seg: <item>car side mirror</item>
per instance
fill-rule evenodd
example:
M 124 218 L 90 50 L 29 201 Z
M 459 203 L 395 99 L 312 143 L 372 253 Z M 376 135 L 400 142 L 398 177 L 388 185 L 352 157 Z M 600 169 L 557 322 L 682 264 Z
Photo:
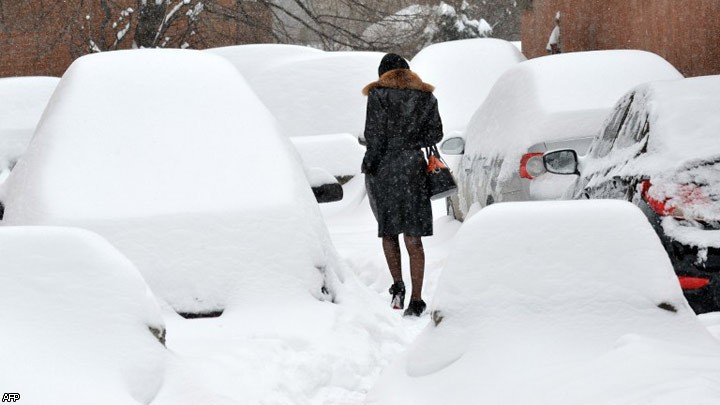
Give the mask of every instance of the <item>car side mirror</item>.
M 579 175 L 578 164 L 578 157 L 576 151 L 571 149 L 562 149 L 564 150 L 559 150 L 548 152 L 543 155 L 543 164 L 547 172 L 555 174 L 566 175 Z
M 314 195 L 318 203 L 325 203 L 339 201 L 343 199 L 343 190 L 342 186 L 335 177 L 323 169 L 316 167 L 305 169 Z
M 450 155 L 462 155 L 464 152 L 465 140 L 460 137 L 451 137 L 441 143 L 441 147 L 440 148 L 443 153 Z

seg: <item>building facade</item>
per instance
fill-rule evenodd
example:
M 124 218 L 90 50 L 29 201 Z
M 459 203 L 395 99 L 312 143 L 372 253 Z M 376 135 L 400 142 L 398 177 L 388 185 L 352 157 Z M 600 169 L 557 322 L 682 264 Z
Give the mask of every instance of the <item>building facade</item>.
M 665 58 L 687 77 L 715 74 L 720 74 L 720 1 L 713 0 L 524 0 L 521 22 L 523 52 L 529 59 L 547 54 L 546 47 L 549 36 L 554 26 L 556 13 L 560 12 L 561 50 L 565 52 L 611 49 L 638 49 L 650 51 Z

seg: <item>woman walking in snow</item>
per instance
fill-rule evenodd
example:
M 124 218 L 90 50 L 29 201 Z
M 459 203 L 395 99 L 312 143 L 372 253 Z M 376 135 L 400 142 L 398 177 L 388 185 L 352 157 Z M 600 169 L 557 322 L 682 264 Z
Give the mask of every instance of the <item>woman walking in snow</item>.
M 424 274 L 425 258 L 421 237 L 433 234 L 432 212 L 426 182 L 426 162 L 421 148 L 432 146 L 442 139 L 442 125 L 438 110 L 437 101 L 433 94 L 434 87 L 422 81 L 419 76 L 410 70 L 407 62 L 398 55 L 390 53 L 384 56 L 378 69 L 379 79 L 367 85 L 362 91 L 368 98 L 364 136 L 367 143 L 367 149 L 362 165 L 362 171 L 366 176 L 366 187 L 372 209 L 378 223 L 378 236 L 382 238 L 382 246 L 393 281 L 390 289 L 392 307 L 396 309 L 404 309 L 405 287 L 402 276 L 399 234 L 403 234 L 405 245 L 409 255 L 412 286 L 410 302 L 404 316 L 420 316 L 427 306 L 421 297 Z

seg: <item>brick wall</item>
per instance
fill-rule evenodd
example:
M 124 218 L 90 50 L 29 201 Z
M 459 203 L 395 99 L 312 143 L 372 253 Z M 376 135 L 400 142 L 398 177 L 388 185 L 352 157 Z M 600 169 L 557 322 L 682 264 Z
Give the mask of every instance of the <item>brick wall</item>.
M 44 45 L 54 40 L 50 35 L 46 34 L 29 32 L 29 33 L 18 32 L 16 33 L 0 33 L 0 77 L 33 75 L 44 76 L 60 76 L 73 60 L 69 53 L 64 47 L 50 48 Z
M 665 58 L 687 77 L 720 73 L 720 4 L 718 0 L 617 0 L 533 0 L 522 16 L 522 35 L 523 51 L 528 58 L 547 55 L 545 48 L 550 33 L 554 25 L 554 16 L 558 10 L 561 14 L 561 43 L 563 52 L 609 49 L 640 49 L 653 52 Z
M 94 19 L 100 19 L 104 14 L 99 1 L 63 0 L 0 1 L 0 77 L 44 75 L 61 76 L 75 58 L 90 51 L 86 44 L 79 45 L 77 37 L 67 29 L 69 21 L 82 21 L 88 14 Z M 198 49 L 247 43 L 262 43 L 273 42 L 268 30 L 272 26 L 270 10 L 255 1 L 239 2 L 232 0 L 217 0 L 217 4 L 223 7 L 224 13 L 204 13 L 197 27 L 198 35 L 182 39 L 193 48 Z M 130 48 L 134 26 L 128 32 L 128 37 L 120 44 L 119 49 Z M 113 4 L 125 4 L 129 7 L 134 5 L 137 0 L 119 0 Z M 231 17 L 236 13 L 244 18 L 250 18 L 252 25 L 244 24 L 239 16 L 236 20 Z M 104 32 L 108 40 L 114 40 L 114 30 Z M 181 46 L 178 42 L 169 46 Z

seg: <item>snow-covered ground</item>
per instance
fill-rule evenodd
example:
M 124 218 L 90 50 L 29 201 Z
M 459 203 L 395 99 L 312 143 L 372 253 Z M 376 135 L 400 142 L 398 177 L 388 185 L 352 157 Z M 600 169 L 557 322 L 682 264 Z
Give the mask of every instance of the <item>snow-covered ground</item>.
M 368 396 L 368 404 L 475 404 L 480 397 L 485 404 L 657 404 L 674 405 L 679 403 L 720 403 L 720 344 L 699 321 L 685 300 L 667 254 L 642 212 L 629 202 L 611 200 L 499 203 L 483 209 L 464 223 L 458 233 L 430 308 L 433 321 L 398 360 L 382 374 L 381 381 Z
M 167 350 L 163 384 L 151 405 L 213 404 L 362 404 L 375 385 L 391 377 L 380 377 L 383 370 L 402 360 L 413 346 L 426 343 L 415 343 L 419 335 L 430 333 L 435 329 L 428 313 L 419 319 L 401 318 L 399 311 L 390 310 L 387 291 L 390 281 L 375 230 L 376 226 L 363 192 L 360 177 L 346 184 L 346 200 L 322 206 L 332 238 L 347 272 L 335 303 L 321 302 L 268 302 L 268 306 L 256 306 L 246 311 L 214 318 L 188 320 L 180 317 L 167 307 L 162 311 L 167 334 Z M 447 257 L 455 249 L 460 223 L 441 217 L 435 223 L 437 235 L 424 239 L 428 258 L 424 294 L 431 307 L 437 306 L 435 296 L 438 280 L 443 274 Z M 668 357 L 646 358 L 647 353 L 656 353 L 663 348 L 644 340 L 628 338 L 616 349 L 649 367 L 666 363 Z M 705 314 L 700 319 L 715 338 L 720 338 L 720 314 Z M 698 369 L 691 374 L 707 369 L 707 359 L 699 358 L 671 364 L 683 366 L 678 371 Z M 502 324 L 528 316 L 527 312 L 516 313 L 509 306 L 504 313 L 494 319 Z M 545 339 L 567 339 L 567 331 L 544 327 Z M 521 360 L 506 364 L 508 371 L 527 372 L 529 367 Z M 517 387 L 510 380 L 504 385 L 501 380 L 493 392 L 515 392 Z M 526 331 L 525 344 L 538 344 L 540 340 L 533 340 L 529 322 L 517 327 Z M 68 348 L 93 353 L 98 351 L 96 346 L 81 346 L 65 340 Z M 71 331 L 45 328 L 44 332 L 50 340 L 55 335 L 72 336 Z M 447 286 L 458 287 L 456 278 L 445 281 L 445 306 L 450 310 L 459 308 L 448 306 Z M 78 251 L 56 246 L 55 251 L 64 253 L 64 257 L 71 257 Z M 698 396 L 712 391 L 712 381 L 708 381 L 708 391 L 691 393 L 689 398 L 702 399 Z M 675 388 L 694 384 L 678 379 L 670 385 Z M 583 333 L 592 333 L 593 326 L 583 322 L 581 315 L 577 324 L 590 328 Z M 61 347 L 49 342 L 46 350 L 51 354 Z M 104 328 L 84 329 L 87 334 L 101 333 Z M 66 376 L 52 375 L 52 382 L 65 381 Z M 7 233 L 18 247 L 19 235 Z M 461 249 L 474 249 L 470 238 Z M 87 392 L 103 395 L 109 393 L 87 388 Z M 35 232 L 40 236 L 52 243 L 46 232 Z M 440 344 L 437 350 L 448 351 L 448 345 Z M 30 391 L 21 391 L 32 404 Z M 89 319 L 83 322 L 89 328 L 95 325 Z M 93 259 L 101 265 L 112 260 Z M 125 398 L 125 403 L 146 403 Z M 38 303 L 41 296 L 26 297 Z M 63 348 L 64 357 L 74 351 Z M 621 372 L 616 380 L 630 375 Z M 573 281 L 566 280 L 558 285 L 565 286 Z M 459 297 L 473 297 L 468 291 Z M 545 377 L 552 378 L 560 375 L 550 373 Z M 80 235 L 86 240 L 93 241 L 92 237 Z M 621 369 L 624 360 L 616 359 Z M 597 366 L 610 367 L 605 362 Z M 506 342 L 512 347 L 519 343 Z M 33 382 L 37 377 L 27 375 Z M 62 289 L 55 294 L 62 297 Z M 709 359 L 716 355 L 706 353 Z M 479 232 L 477 227 L 470 234 Z
M 393 385 L 393 375 L 382 376 L 383 370 L 397 371 L 397 364 L 411 354 L 417 363 L 434 350 L 435 355 L 478 346 L 466 335 L 449 333 L 451 337 L 462 340 L 451 345 L 432 341 L 433 323 L 428 312 L 419 319 L 401 317 L 400 312 L 390 309 L 387 289 L 391 282 L 376 233 L 376 225 L 363 191 L 362 178 L 357 178 L 345 185 L 345 200 L 322 206 L 331 236 L 347 272 L 336 302 L 297 306 L 291 305 L 269 318 L 267 308 L 254 308 L 240 317 L 224 315 L 220 318 L 187 320 L 165 311 L 170 356 L 164 388 L 152 404 L 361 404 L 377 385 Z M 646 297 L 671 299 L 683 311 L 679 318 L 656 307 L 657 316 L 650 321 L 651 330 L 668 330 L 679 324 L 688 330 L 671 333 L 674 350 L 668 350 L 667 336 L 629 336 L 619 341 L 614 353 L 597 360 L 594 371 L 575 381 L 571 397 L 613 404 L 612 390 L 602 394 L 592 388 L 595 371 L 612 370 L 615 376 L 605 382 L 621 387 L 614 392 L 627 403 L 642 403 L 643 394 L 677 390 L 702 403 L 719 397 L 712 379 L 702 382 L 707 375 L 717 376 L 720 366 L 713 365 L 720 354 L 711 336 L 720 339 L 720 313 L 702 315 L 699 324 L 682 304 L 682 298 L 671 271 L 663 260 L 661 246 L 653 246 L 653 234 L 649 226 L 640 233 L 648 245 L 639 248 L 647 253 L 634 258 L 639 264 L 650 258 L 664 270 L 658 273 L 649 265 L 645 271 L 663 276 L 638 296 L 628 298 L 627 308 L 644 301 Z M 435 235 L 424 239 L 427 261 L 424 296 L 432 308 L 445 305 L 447 311 L 462 310 L 462 298 L 475 305 L 472 291 L 464 291 L 453 300 L 447 288 L 477 288 L 457 277 L 445 281 L 443 300 L 438 305 L 435 293 L 449 254 L 455 254 L 454 266 L 469 266 L 470 261 L 457 259 L 478 251 L 473 241 L 482 227 L 467 231 L 462 253 L 457 251 L 459 222 L 440 216 L 435 220 Z M 536 347 L 535 360 L 541 358 L 544 345 L 560 350 L 564 344 L 570 345 L 565 357 L 568 361 L 580 346 L 574 345 L 567 329 L 548 327 L 538 328 L 525 301 L 514 307 L 511 301 L 499 301 L 495 313 L 486 308 L 475 308 L 499 326 L 511 324 L 523 334 L 505 340 L 499 328 L 492 350 L 529 353 Z M 575 322 L 572 335 L 599 336 L 597 318 L 613 299 L 589 306 L 594 301 L 570 290 L 564 298 L 572 298 L 566 307 Z M 514 361 L 502 363 L 508 373 L 531 373 L 533 363 L 519 355 Z M 605 216 L 584 219 L 596 225 L 605 221 L 605 237 L 616 231 L 606 222 L 618 208 L 602 206 Z M 515 379 L 500 380 L 492 391 L 496 395 L 503 392 L 518 394 Z M 617 320 L 627 326 L 653 312 L 652 305 Z M 552 277 L 558 283 L 546 282 L 543 289 L 572 288 L 577 279 Z M 453 387 L 454 395 L 470 395 L 475 385 Z M 478 280 L 498 277 L 481 265 L 477 271 Z M 557 374 L 547 370 L 544 381 L 563 377 L 567 369 L 558 368 Z M 693 343 L 682 349 L 683 355 L 671 352 L 682 347 L 676 342 L 688 336 Z M 679 367 L 675 372 L 653 375 L 654 367 Z M 629 283 L 612 290 L 608 297 L 621 298 Z M 482 370 L 484 362 L 464 363 L 465 368 Z M 426 402 L 411 402 L 433 404 L 445 394 L 440 390 Z M 545 246 L 557 245 L 563 234 L 545 240 Z M 555 219 L 568 213 L 568 207 L 554 208 Z M 575 236 L 584 234 L 586 242 L 592 243 L 593 236 L 575 228 Z M 625 372 L 623 358 L 632 358 L 633 368 Z M 631 390 L 625 380 L 637 379 L 639 388 Z M 649 384 L 663 378 L 668 382 L 667 387 Z M 405 279 L 409 280 L 407 258 L 403 256 Z M 537 240 L 537 234 L 529 234 L 519 240 Z M 561 311 L 548 316 L 557 324 Z M 607 282 L 614 281 L 614 273 L 601 277 Z M 574 302 L 595 310 L 585 313 Z M 502 402 L 501 396 L 494 403 L 520 404 L 529 402 Z M 634 280 L 640 282 L 647 273 L 638 273 Z M 644 217 L 630 216 L 642 226 Z M 634 283 L 637 293 L 645 287 Z M 613 243 L 611 247 L 622 245 L 623 239 Z M 571 255 L 576 260 L 584 260 L 579 254 Z M 525 283 L 529 293 L 535 288 Z M 542 338 L 532 338 L 540 330 Z M 629 248 L 626 258 L 634 257 Z M 604 320 L 613 326 L 612 317 Z M 520 236 L 511 232 L 507 238 Z M 583 274 L 592 274 L 592 267 Z M 637 228 L 629 223 L 628 230 Z
M 237 314 L 225 314 L 219 318 L 187 320 L 166 310 L 165 320 L 168 331 L 167 345 L 171 352 L 165 385 L 152 405 L 179 404 L 362 404 L 367 392 L 374 386 L 382 369 L 402 353 L 428 323 L 429 315 L 418 318 L 403 318 L 400 311 L 391 310 L 387 290 L 391 283 L 379 240 L 376 236 L 376 224 L 365 196 L 363 178 L 359 176 L 345 185 L 345 199 L 322 206 L 333 241 L 347 271 L 335 303 L 268 302 L 268 308 L 256 307 Z M 459 223 L 442 217 L 436 221 L 435 236 L 424 239 L 427 255 L 427 267 L 424 294 L 430 300 Z M 405 278 L 409 283 L 407 256 L 403 255 Z
M 199 79 L 182 87 L 147 92 L 168 98 L 141 111 L 126 110 L 124 117 L 140 117 L 140 123 L 116 118 L 118 105 L 104 103 L 108 94 L 142 105 L 153 101 L 131 98 L 131 81 L 118 84 L 118 75 L 133 66 L 147 76 L 149 67 L 169 63 L 166 72 L 178 81 L 197 76 L 188 53 L 160 52 L 150 65 L 140 58 L 147 49 L 125 61 L 121 52 L 90 56 L 98 65 L 79 65 L 91 80 L 61 84 L 74 103 L 53 101 L 25 159 L 11 178 L 6 222 L 0 230 L 0 255 L 13 266 L 0 266 L 0 324 L 18 325 L 12 332 L 0 332 L 0 390 L 21 390 L 21 403 L 47 403 L 35 399 L 63 394 L 83 380 L 83 396 L 72 400 L 73 404 L 229 405 L 234 404 L 358 404 L 382 397 L 394 380 L 412 388 L 412 376 L 401 376 L 403 361 L 415 357 L 413 371 L 435 371 L 447 357 L 473 347 L 463 364 L 472 369 L 486 367 L 474 338 L 483 324 L 466 325 L 468 334 L 448 334 L 458 345 L 432 344 L 437 330 L 429 312 L 418 318 L 404 318 L 388 304 L 390 280 L 360 174 L 344 185 L 344 200 L 316 207 L 296 156 L 266 119 L 266 113 L 231 66 L 208 54 L 198 59 L 196 68 L 214 71 L 211 88 Z M 503 253 L 521 265 L 522 253 L 560 246 L 568 240 L 618 245 L 612 228 L 642 223 L 604 220 L 620 209 L 597 206 L 605 217 L 587 219 L 564 206 L 549 208 L 554 214 L 543 222 L 526 222 L 527 211 L 508 205 L 504 215 L 517 216 L 516 221 L 490 220 L 470 228 L 445 216 L 444 201 L 433 202 L 436 235 L 423 239 L 426 251 L 424 297 L 431 309 L 440 308 L 447 316 L 443 325 L 452 328 L 475 318 L 453 321 L 452 315 L 482 315 L 477 307 L 463 308 L 493 294 L 475 295 L 474 288 L 491 278 L 508 284 L 511 278 L 486 262 L 473 262 L 478 253 L 487 253 L 495 265 Z M 622 325 L 671 317 L 652 300 L 668 297 L 679 311 L 673 323 L 689 327 L 670 333 L 676 340 L 687 336 L 698 347 L 685 347 L 676 358 L 668 354 L 664 336 L 626 336 L 592 370 L 613 370 L 604 385 L 638 379 L 639 389 L 618 391 L 642 404 L 644 392 L 675 391 L 688 403 L 717 403 L 718 392 L 720 313 L 702 315 L 699 324 L 683 305 L 672 275 L 653 243 L 645 240 L 638 250 L 623 249 L 623 257 L 639 266 L 647 256 L 651 265 L 634 278 L 635 293 L 646 279 L 651 289 L 628 300 L 632 316 L 623 318 Z M 571 337 L 604 336 L 618 329 L 611 322 L 605 331 L 591 316 L 606 303 L 623 307 L 625 285 L 613 286 L 612 280 L 626 281 L 619 272 L 601 277 L 610 291 L 596 303 L 579 292 L 598 292 L 575 278 L 563 278 L 550 266 L 553 277 L 539 285 L 541 293 L 567 286 L 566 302 L 575 324 L 554 311 L 536 319 L 524 304 L 531 303 L 536 285 L 521 283 L 524 302 L 500 301 L 488 306 L 488 355 L 506 374 L 532 375 L 549 353 L 561 353 L 569 363 L 582 345 Z M 174 284 L 193 287 L 210 279 L 220 291 L 232 286 L 232 299 L 211 295 L 228 303 L 221 317 L 184 319 L 171 308 L 190 296 Z M 590 373 L 576 376 L 572 393 L 575 403 L 601 402 L 612 390 L 599 393 Z M 490 403 L 533 403 L 504 401 L 503 391 L 522 397 L 515 380 L 496 378 Z M 445 387 L 421 400 L 435 405 L 449 394 L 467 399 L 477 387 L 471 382 L 449 392 Z M 270 201 L 248 192 L 262 185 L 241 183 L 267 166 Z M 573 368 L 543 369 L 543 379 L 533 382 L 532 388 L 549 389 Z M 253 169 L 244 171 L 236 157 L 251 143 L 267 153 L 255 157 Z M 101 233 L 108 241 L 88 232 L 13 225 L 74 225 Z M 585 219 L 587 232 L 552 233 Z M 496 251 L 481 242 L 499 234 L 508 240 Z M 148 326 L 166 329 L 166 349 L 151 335 Z M 239 133 L 231 140 L 225 135 L 239 129 L 266 136 L 250 139 Z M 316 271 L 319 262 L 330 271 L 322 287 Z M 181 94 L 211 94 L 215 96 L 182 102 Z M 642 389 L 658 375 L 670 384 Z M 150 285 L 159 303 L 150 301 L 140 277 Z M 655 365 L 676 367 L 671 373 L 653 374 Z M 532 232 L 503 232 L 510 222 Z M 538 325 L 538 319 L 548 319 L 567 329 Z M 155 276 L 160 262 L 172 283 Z M 158 122 L 158 105 L 174 113 Z M 515 353 L 513 362 L 501 362 L 503 350 Z M 404 278 L 409 285 L 408 258 L 403 251 Z M 94 91 L 108 84 L 122 85 L 112 91 Z M 96 136 L 98 128 L 107 128 L 111 137 Z M 418 349 L 438 350 L 427 359 Z M 164 83 L 148 79 L 142 89 Z M 629 357 L 634 368 L 624 371 L 622 366 Z M 666 330 L 654 323 L 644 331 Z M 158 263 L 139 259 L 151 253 Z M 224 109 L 209 109 L 219 99 Z M 472 219 L 475 223 L 488 217 L 480 213 Z M 81 121 L 88 109 L 97 114 Z M 201 129 L 200 117 L 212 121 Z M 183 114 L 188 107 L 202 114 Z M 305 147 L 319 140 L 308 136 Z M 504 335 L 507 326 L 518 335 Z M 171 142 L 182 135 L 182 146 Z M 577 266 L 580 255 L 569 255 Z M 172 131 L 160 131 L 172 123 Z

